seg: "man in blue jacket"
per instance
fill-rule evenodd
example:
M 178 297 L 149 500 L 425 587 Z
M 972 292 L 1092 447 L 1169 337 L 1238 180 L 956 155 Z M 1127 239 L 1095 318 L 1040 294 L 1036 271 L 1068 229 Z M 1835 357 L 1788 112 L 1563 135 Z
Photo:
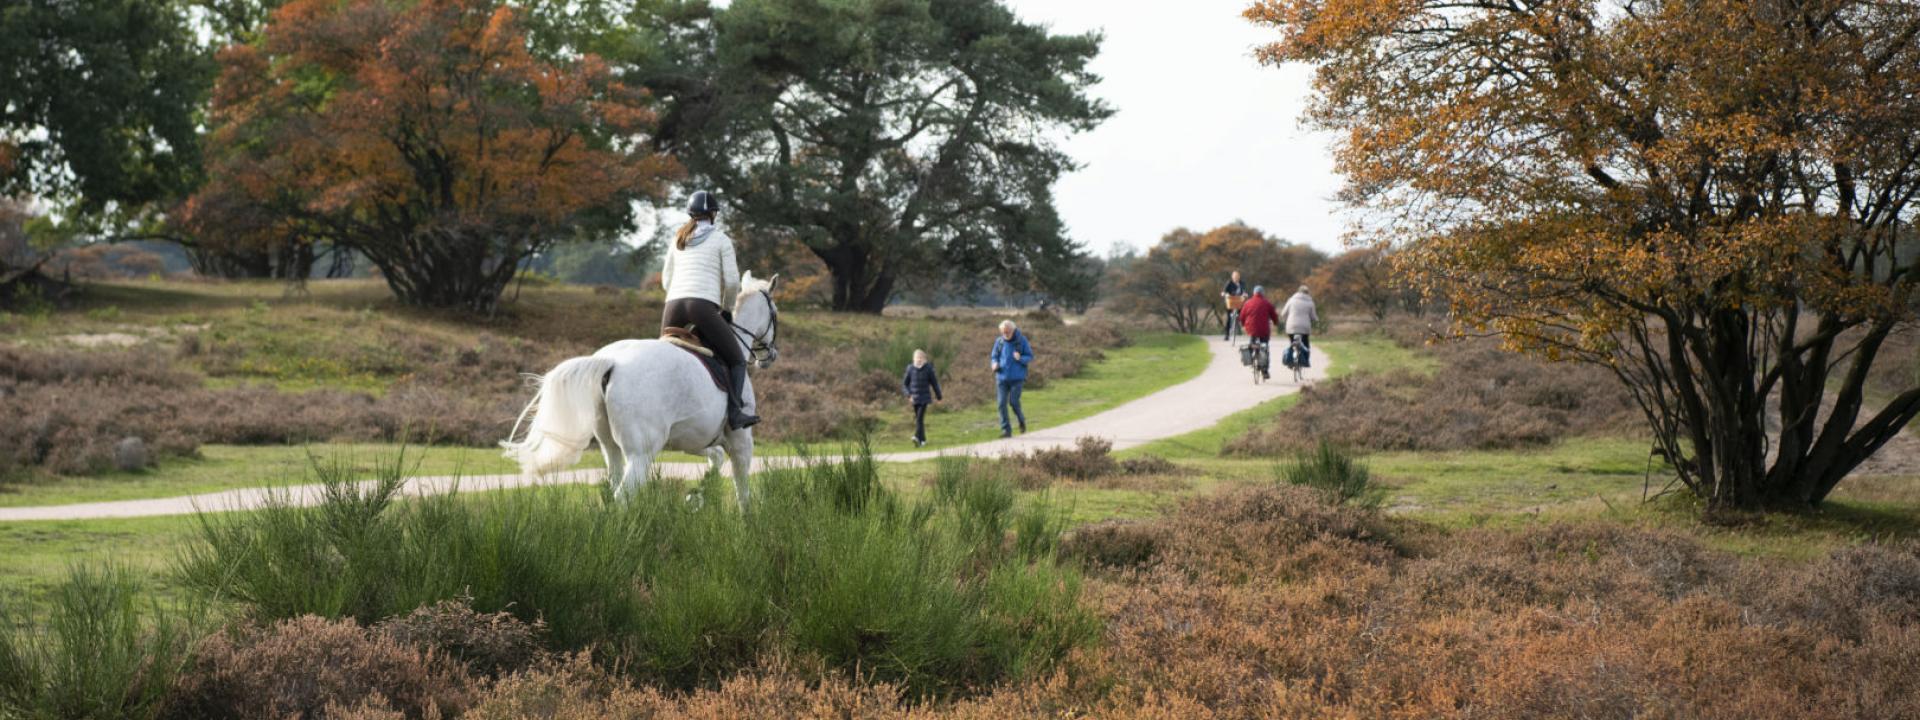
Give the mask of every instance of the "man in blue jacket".
M 1003 438 L 1010 437 L 1013 431 L 1008 416 L 1009 404 L 1018 420 L 1020 433 L 1026 433 L 1026 423 L 1020 402 L 1020 397 L 1033 353 L 1027 338 L 1019 332 L 1013 320 L 1005 320 L 999 325 L 1000 337 L 996 339 L 990 358 L 991 366 L 997 377 L 997 398 Z

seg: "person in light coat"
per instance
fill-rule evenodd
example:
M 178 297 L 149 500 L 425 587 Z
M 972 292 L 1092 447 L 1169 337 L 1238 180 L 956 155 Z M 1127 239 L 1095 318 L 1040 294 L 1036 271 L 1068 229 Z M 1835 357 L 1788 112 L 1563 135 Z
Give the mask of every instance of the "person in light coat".
M 1301 285 L 1280 311 L 1280 317 L 1291 340 L 1298 339 L 1304 347 L 1310 349 L 1310 336 L 1314 325 L 1319 319 L 1314 301 L 1307 286 Z
M 717 200 L 707 191 L 693 193 L 688 207 L 689 221 L 680 228 L 666 254 L 661 272 L 661 282 L 666 295 L 661 327 L 692 327 L 703 343 L 728 370 L 728 425 L 734 429 L 750 427 L 760 419 L 745 412 L 742 401 L 747 373 L 747 358 L 730 320 L 724 310 L 741 291 L 740 278 L 733 241 L 714 222 L 719 208 Z

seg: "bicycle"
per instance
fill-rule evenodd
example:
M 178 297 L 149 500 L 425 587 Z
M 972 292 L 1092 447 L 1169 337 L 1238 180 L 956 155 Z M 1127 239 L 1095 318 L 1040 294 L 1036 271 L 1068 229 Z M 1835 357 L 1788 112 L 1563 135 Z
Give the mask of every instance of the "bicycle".
M 1251 352 L 1251 360 L 1249 364 L 1252 370 L 1255 385 L 1265 382 L 1268 378 L 1270 362 L 1269 342 L 1255 338 L 1250 341 L 1249 345 Z
M 1302 344 L 1299 334 L 1292 334 L 1290 338 L 1290 347 L 1287 355 L 1288 359 L 1299 358 L 1310 351 Z M 1299 384 L 1304 380 L 1304 366 L 1295 361 L 1286 364 L 1292 370 L 1294 383 Z
M 1239 311 L 1236 309 L 1228 309 L 1226 318 L 1227 330 L 1225 341 L 1232 345 L 1242 333 L 1239 320 Z

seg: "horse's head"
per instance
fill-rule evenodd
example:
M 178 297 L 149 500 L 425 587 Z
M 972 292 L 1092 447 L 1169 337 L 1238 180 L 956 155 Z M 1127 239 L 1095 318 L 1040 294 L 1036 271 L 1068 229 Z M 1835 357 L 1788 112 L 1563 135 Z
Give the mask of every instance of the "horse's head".
M 777 359 L 778 311 L 772 296 L 777 283 L 778 274 L 768 279 L 756 279 L 749 271 L 743 275 L 741 283 L 742 290 L 736 298 L 733 313 L 733 322 L 753 362 L 763 369 L 769 366 Z

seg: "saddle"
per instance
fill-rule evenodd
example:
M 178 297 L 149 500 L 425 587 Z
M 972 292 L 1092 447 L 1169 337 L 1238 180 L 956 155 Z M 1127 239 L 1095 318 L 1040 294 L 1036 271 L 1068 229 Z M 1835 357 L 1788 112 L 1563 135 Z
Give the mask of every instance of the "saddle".
M 689 328 L 669 327 L 663 329 L 659 339 L 687 351 L 700 361 L 707 370 L 716 387 L 723 392 L 728 392 L 726 369 L 714 354 L 711 348 L 706 347 L 697 335 Z

